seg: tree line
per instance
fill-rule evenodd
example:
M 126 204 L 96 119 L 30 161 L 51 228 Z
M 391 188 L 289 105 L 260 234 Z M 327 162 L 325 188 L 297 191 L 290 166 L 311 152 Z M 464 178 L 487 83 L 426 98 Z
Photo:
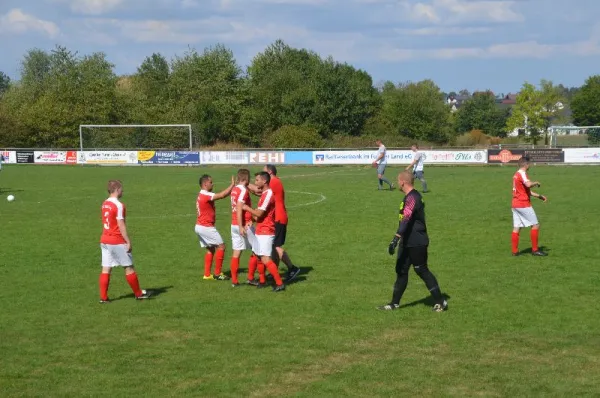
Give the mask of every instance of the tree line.
M 477 129 L 492 137 L 502 137 L 514 129 L 523 128 L 532 132 L 531 139 L 538 139 L 553 123 L 570 120 L 577 125 L 600 125 L 600 76 L 591 76 L 582 87 L 569 89 L 545 80 L 536 85 L 525 83 L 513 106 L 502 106 L 491 91 L 473 93 L 454 113 L 446 100 L 447 96 L 432 80 L 396 83 L 388 81 L 376 86 L 368 73 L 345 63 L 322 57 L 310 50 L 293 48 L 279 39 L 257 55 L 244 70 L 237 63 L 231 50 L 220 44 L 200 51 L 192 48 L 171 60 L 155 53 L 145 59 L 132 76 L 118 76 L 104 53 L 81 55 L 59 45 L 51 51 L 29 50 L 22 60 L 19 80 L 13 82 L 0 71 L 0 147 L 17 147 L 74 148 L 79 146 L 79 124 L 192 124 L 194 145 L 198 147 L 225 143 L 238 146 L 290 148 L 294 147 L 353 146 L 368 144 L 377 136 L 391 145 L 403 145 L 413 141 L 452 144 L 460 135 Z M 181 132 L 167 129 L 138 129 L 128 134 L 107 131 L 98 145 L 129 146 L 152 148 L 186 147 L 187 138 Z M 90 135 L 90 140 L 101 135 Z

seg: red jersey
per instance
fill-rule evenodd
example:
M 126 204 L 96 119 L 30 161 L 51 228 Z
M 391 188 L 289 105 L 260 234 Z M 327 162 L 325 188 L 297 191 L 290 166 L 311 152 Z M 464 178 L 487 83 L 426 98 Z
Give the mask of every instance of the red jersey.
M 275 176 L 271 176 L 269 186 L 272 191 L 275 198 L 275 221 L 279 223 L 287 225 L 288 221 L 288 217 L 285 205 L 285 192 L 282 184 L 279 178 Z
M 213 199 L 215 195 L 213 192 L 209 192 L 205 190 L 201 190 L 199 194 L 196 202 L 197 214 L 197 220 L 196 224 L 202 226 L 210 227 L 214 227 L 216 218 L 215 213 L 215 205 Z
M 265 211 L 264 215 L 257 220 L 256 232 L 254 233 L 257 235 L 275 235 L 275 204 L 274 195 L 271 189 L 266 189 L 262 194 L 258 205 L 258 209 Z
M 242 202 L 250 207 L 252 206 L 249 192 L 246 186 L 242 185 L 237 185 L 232 189 L 230 199 L 231 197 L 232 218 L 231 225 L 238 226 L 237 213 L 237 206 L 238 202 Z M 247 211 L 242 211 L 242 217 L 245 224 L 246 224 L 252 220 L 252 215 Z
M 101 214 L 103 226 L 103 231 L 100 242 L 104 244 L 118 245 L 119 244 L 125 244 L 126 242 L 122 234 L 118 225 L 117 220 L 125 220 L 126 214 L 126 210 L 125 205 L 116 198 L 111 197 L 104 201 L 101 208 Z
M 512 208 L 522 208 L 531 207 L 531 203 L 530 199 L 531 195 L 531 189 L 524 184 L 530 180 L 524 170 L 518 170 L 513 177 L 513 191 Z

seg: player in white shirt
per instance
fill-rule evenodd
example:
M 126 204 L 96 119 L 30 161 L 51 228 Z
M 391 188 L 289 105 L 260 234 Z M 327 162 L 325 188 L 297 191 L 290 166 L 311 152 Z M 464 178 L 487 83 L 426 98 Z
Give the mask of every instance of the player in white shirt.
M 425 158 L 423 154 L 419 152 L 417 144 L 413 144 L 411 149 L 414 153 L 413 160 L 410 165 L 406 167 L 406 170 L 413 168 L 413 174 L 415 178 L 419 179 L 422 185 L 423 194 L 424 193 L 428 192 L 427 183 L 424 177 L 424 162 Z
M 378 190 L 383 190 L 383 182 L 389 185 L 389 189 L 393 191 L 394 187 L 392 183 L 384 177 L 385 168 L 387 167 L 386 149 L 381 140 L 377 139 L 376 143 L 378 147 L 377 157 L 375 161 L 371 164 L 377 168 L 377 174 L 379 183 Z

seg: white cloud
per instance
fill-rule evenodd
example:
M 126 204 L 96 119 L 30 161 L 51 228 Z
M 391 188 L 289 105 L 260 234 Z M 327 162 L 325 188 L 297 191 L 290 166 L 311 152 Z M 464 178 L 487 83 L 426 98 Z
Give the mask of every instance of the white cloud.
M 490 32 L 492 28 L 486 27 L 467 27 L 445 26 L 434 26 L 430 27 L 410 29 L 394 29 L 394 31 L 400 34 L 415 36 L 449 36 L 470 35 Z
M 57 37 L 60 31 L 57 25 L 53 22 L 40 19 L 32 15 L 24 13 L 21 9 L 13 9 L 4 15 L 0 16 L 0 33 L 4 32 L 20 34 L 33 31 L 45 34 L 46 35 L 51 38 Z
M 515 1 L 484 1 L 478 0 L 474 1 L 464 0 L 439 0 L 423 1 L 415 3 L 407 0 L 403 0 L 400 4 L 402 10 L 409 20 L 417 22 L 425 22 L 451 24 L 457 24 L 465 22 L 493 22 L 497 23 L 516 22 L 520 22 L 524 20 L 523 16 L 512 9 Z
M 123 3 L 124 3 L 124 0 L 49 0 L 57 3 L 65 3 L 69 4 L 70 8 L 73 12 L 78 13 L 89 15 L 99 15 L 104 14 L 115 9 Z

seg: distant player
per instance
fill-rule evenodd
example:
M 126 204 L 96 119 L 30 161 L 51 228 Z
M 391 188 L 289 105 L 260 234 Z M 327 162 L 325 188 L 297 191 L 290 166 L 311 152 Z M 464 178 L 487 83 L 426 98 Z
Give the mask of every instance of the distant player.
M 530 197 L 533 196 L 545 202 L 548 199 L 544 196 L 530 190 L 531 187 L 541 187 L 540 183 L 536 181 L 530 181 L 527 175 L 530 163 L 528 158 L 523 157 L 518 161 L 519 169 L 513 176 L 513 186 L 512 190 L 513 194 L 512 203 L 513 222 L 512 243 L 512 255 L 515 256 L 519 255 L 518 244 L 519 246 L 519 234 L 521 228 L 531 227 L 530 237 L 532 244 L 532 254 L 535 256 L 547 256 L 547 253 L 540 250 L 538 246 L 539 230 L 540 226 L 535 212 L 531 204 Z
M 271 258 L 275 236 L 275 201 L 273 193 L 269 186 L 270 180 L 270 175 L 266 172 L 260 172 L 255 175 L 255 185 L 262 193 L 256 210 L 247 205 L 243 205 L 243 210 L 250 212 L 257 220 L 254 242 L 252 244 L 254 253 L 261 258 L 262 262 L 273 277 L 275 281 L 276 285 L 273 289 L 274 293 L 285 290 L 285 286 L 279 274 L 277 266 Z M 258 287 L 264 287 L 265 284 L 261 282 Z
M 398 188 L 404 192 L 405 196 L 400 206 L 399 215 L 399 227 L 388 248 L 390 255 L 394 254 L 396 247 L 400 243 L 396 264 L 397 278 L 394 287 L 392 301 L 388 304 L 378 307 L 381 310 L 394 310 L 399 308 L 400 301 L 407 287 L 410 268 L 412 264 L 417 275 L 422 279 L 434 300 L 433 310 L 437 312 L 445 311 L 448 306 L 442 294 L 436 278 L 428 267 L 428 252 L 429 240 L 426 226 L 424 205 L 421 194 L 413 188 L 414 178 L 411 172 L 405 171 L 398 175 Z
M 213 182 L 211 176 L 205 174 L 200 177 L 199 181 L 201 188 L 196 202 L 197 214 L 197 220 L 195 228 L 201 247 L 207 248 L 204 260 L 204 280 L 228 280 L 229 278 L 222 273 L 222 266 L 224 261 L 225 245 L 221 236 L 215 227 L 215 223 L 216 219 L 214 202 L 229 196 L 234 186 L 234 181 L 232 176 L 230 186 L 226 189 L 216 194 L 212 192 L 213 188 Z M 211 273 L 213 258 L 215 256 L 215 271 L 214 275 Z
M 383 144 L 381 140 L 377 139 L 376 143 L 378 147 L 377 157 L 375 161 L 374 161 L 372 165 L 377 168 L 378 186 L 378 190 L 383 190 L 383 182 L 389 185 L 389 189 L 393 190 L 394 186 L 384 176 L 385 171 L 387 164 L 386 152 L 386 148 Z
M 410 170 L 412 168 L 414 178 L 416 178 L 420 180 L 422 187 L 423 193 L 427 193 L 428 191 L 427 187 L 427 183 L 424 177 L 424 161 L 425 159 L 423 153 L 419 152 L 417 144 L 413 144 L 410 149 L 414 152 L 413 159 L 410 165 L 406 167 L 406 170 Z
M 265 166 L 263 171 L 270 175 L 270 181 L 269 186 L 273 193 L 275 200 L 275 232 L 274 245 L 276 257 L 274 262 L 279 266 L 280 259 L 288 267 L 288 274 L 285 280 L 288 282 L 296 278 L 300 274 L 301 269 L 293 264 L 286 251 L 283 247 L 285 243 L 287 232 L 288 216 L 285 204 L 285 191 L 280 179 L 277 176 L 277 169 L 275 165 L 269 164 Z
M 248 188 L 250 176 L 249 170 L 245 169 L 239 169 L 237 174 L 236 185 L 231 192 L 231 202 L 232 216 L 231 227 L 232 247 L 233 251 L 231 261 L 231 272 L 232 286 L 235 287 L 239 286 L 238 278 L 239 264 L 241 254 L 243 250 L 252 249 L 251 242 L 255 240 L 254 233 L 255 229 L 253 225 L 252 217 L 251 213 L 243 210 L 243 205 L 245 204 L 251 207 L 251 200 Z M 258 265 L 258 260 L 256 256 L 251 253 L 248 270 L 249 281 L 254 279 L 254 275 Z
M 126 209 L 124 204 L 118 200 L 122 197 L 123 191 L 123 187 L 121 181 L 117 180 L 110 180 L 107 187 L 109 198 L 104 201 L 101 207 L 101 215 L 103 227 L 100 243 L 102 258 L 102 270 L 99 279 L 100 299 L 100 303 L 109 303 L 108 292 L 111 272 L 114 267 L 124 267 L 126 279 L 132 290 L 136 299 L 140 300 L 149 298 L 152 293 L 141 289 L 139 283 L 137 275 L 133 265 L 132 250 L 131 241 L 127 233 L 126 220 Z

